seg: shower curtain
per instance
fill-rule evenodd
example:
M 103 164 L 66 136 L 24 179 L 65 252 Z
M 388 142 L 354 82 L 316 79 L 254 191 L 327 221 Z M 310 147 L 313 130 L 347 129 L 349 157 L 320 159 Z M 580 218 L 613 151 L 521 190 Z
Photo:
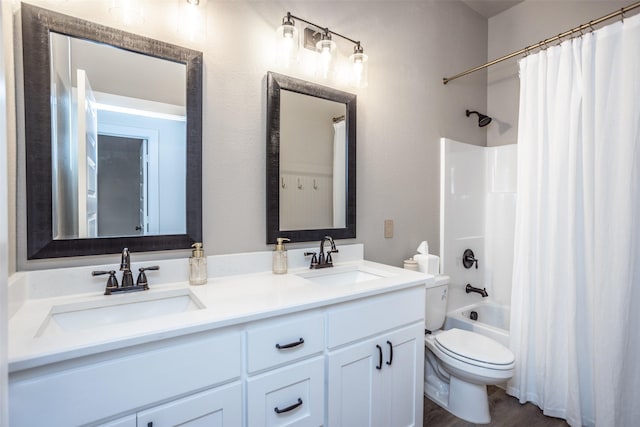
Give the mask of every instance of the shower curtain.
M 573 426 L 592 425 L 604 427 L 633 426 L 640 422 L 640 277 L 640 14 L 521 59 L 520 64 L 521 83 L 518 143 L 518 174 L 514 265 L 511 316 L 511 347 L 516 356 L 516 372 L 506 391 L 524 401 L 534 402 L 548 415 L 564 418 Z

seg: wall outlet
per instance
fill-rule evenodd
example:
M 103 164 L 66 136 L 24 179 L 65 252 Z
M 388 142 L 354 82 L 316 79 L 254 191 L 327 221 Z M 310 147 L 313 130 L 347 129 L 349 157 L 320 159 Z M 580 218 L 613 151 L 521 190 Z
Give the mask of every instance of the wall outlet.
M 393 220 L 389 219 L 384 221 L 384 237 L 387 238 L 392 238 L 393 236 L 393 230 L 394 224 Z

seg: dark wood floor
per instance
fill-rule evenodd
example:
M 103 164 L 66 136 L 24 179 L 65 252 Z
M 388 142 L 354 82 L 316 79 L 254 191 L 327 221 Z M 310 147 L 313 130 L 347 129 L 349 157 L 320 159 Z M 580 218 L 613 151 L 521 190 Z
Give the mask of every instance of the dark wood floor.
M 530 403 L 520 404 L 517 399 L 507 395 L 502 389 L 494 386 L 488 386 L 489 403 L 492 420 L 490 424 L 484 424 L 481 426 L 510 427 L 518 427 L 522 426 L 531 427 L 567 427 L 568 425 L 565 420 L 544 416 L 542 412 L 537 406 Z M 466 427 L 477 426 L 475 424 L 464 421 L 452 415 L 425 397 L 424 402 L 424 408 L 423 427 Z

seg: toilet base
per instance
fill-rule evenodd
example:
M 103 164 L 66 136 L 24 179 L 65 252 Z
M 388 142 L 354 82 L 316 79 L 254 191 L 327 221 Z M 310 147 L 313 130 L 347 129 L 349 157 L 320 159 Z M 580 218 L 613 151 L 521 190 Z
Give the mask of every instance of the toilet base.
M 489 410 L 487 393 L 485 385 L 479 385 L 464 382 L 454 377 L 450 377 L 450 381 L 447 394 L 443 387 L 439 387 L 426 381 L 424 384 L 425 396 L 438 405 L 457 417 L 469 422 L 477 424 L 487 424 L 491 422 Z
M 469 382 L 463 381 L 458 378 L 443 371 L 439 365 L 437 359 L 431 352 L 427 350 L 425 356 L 425 370 L 424 393 L 429 399 L 457 417 L 469 422 L 479 424 L 488 424 L 491 420 L 489 410 L 487 390 L 485 385 L 474 384 Z

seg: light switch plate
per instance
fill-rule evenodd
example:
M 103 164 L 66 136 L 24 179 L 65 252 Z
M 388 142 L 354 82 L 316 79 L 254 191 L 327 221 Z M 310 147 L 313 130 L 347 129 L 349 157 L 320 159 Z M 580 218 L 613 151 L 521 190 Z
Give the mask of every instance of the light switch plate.
M 394 224 L 393 220 L 389 219 L 384 221 L 384 237 L 387 238 L 392 238 L 393 236 L 393 230 Z

